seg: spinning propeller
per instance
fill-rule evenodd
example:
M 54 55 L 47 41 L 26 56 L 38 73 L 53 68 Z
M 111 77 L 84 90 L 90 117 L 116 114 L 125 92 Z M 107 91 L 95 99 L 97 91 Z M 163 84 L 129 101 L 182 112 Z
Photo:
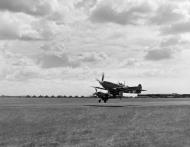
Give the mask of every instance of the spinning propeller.
M 93 96 L 96 96 L 97 94 L 97 89 L 95 87 L 95 93 L 93 93 Z
M 104 73 L 102 73 L 102 77 L 101 81 L 98 79 L 96 79 L 101 85 L 104 81 Z

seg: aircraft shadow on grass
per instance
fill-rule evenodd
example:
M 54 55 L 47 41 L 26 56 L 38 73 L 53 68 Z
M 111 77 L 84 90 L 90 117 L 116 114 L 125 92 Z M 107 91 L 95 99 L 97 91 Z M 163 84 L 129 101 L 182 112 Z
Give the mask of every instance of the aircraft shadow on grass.
M 96 104 L 98 105 L 94 104 L 92 105 L 83 105 L 83 106 L 96 107 L 107 107 L 114 108 L 115 106 L 115 108 L 128 107 L 135 107 L 139 105 L 129 105 L 125 106 L 117 105 L 100 105 Z

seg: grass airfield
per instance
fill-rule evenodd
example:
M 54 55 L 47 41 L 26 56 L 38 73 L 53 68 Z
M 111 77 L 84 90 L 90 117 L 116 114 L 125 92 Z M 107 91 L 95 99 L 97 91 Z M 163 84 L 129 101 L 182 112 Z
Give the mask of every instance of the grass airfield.
M 109 100 L 107 104 L 101 103 L 102 104 L 97 103 L 97 99 L 70 99 L 72 98 L 66 99 L 48 99 L 44 98 L 40 99 L 28 98 L 0 98 L 0 147 L 190 147 L 190 99 L 146 99 L 148 98 L 140 99 L 141 98 L 135 99 Z

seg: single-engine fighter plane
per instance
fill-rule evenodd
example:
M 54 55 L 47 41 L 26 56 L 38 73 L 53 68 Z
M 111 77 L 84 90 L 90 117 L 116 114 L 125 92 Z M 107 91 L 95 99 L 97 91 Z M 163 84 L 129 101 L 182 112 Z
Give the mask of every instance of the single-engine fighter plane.
M 125 81 L 124 83 L 120 83 L 120 81 L 118 84 L 107 81 L 104 81 L 104 72 L 102 75 L 102 79 L 100 80 L 97 79 L 97 80 L 102 87 L 96 87 L 92 86 L 95 88 L 96 92 L 93 94 L 101 99 L 99 101 L 100 103 L 102 99 L 105 103 L 106 103 L 109 98 L 117 98 L 117 97 L 121 98 L 123 97 L 123 93 L 132 93 L 139 94 L 143 91 L 147 91 L 142 89 L 142 85 L 140 83 L 138 86 L 130 87 L 125 85 Z M 106 90 L 107 92 L 108 93 L 98 92 L 97 93 L 97 89 Z

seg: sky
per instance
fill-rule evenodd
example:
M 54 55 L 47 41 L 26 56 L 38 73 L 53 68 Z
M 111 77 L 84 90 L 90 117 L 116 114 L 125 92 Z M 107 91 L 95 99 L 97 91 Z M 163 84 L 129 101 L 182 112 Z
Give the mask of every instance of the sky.
M 0 95 L 91 95 L 95 90 L 89 86 L 98 86 L 96 79 L 101 79 L 101 74 L 105 72 L 105 80 L 116 82 L 125 82 L 129 86 L 134 86 L 141 83 L 144 89 L 149 90 L 144 93 L 190 93 L 190 59 L 190 0 L 0 0 Z

